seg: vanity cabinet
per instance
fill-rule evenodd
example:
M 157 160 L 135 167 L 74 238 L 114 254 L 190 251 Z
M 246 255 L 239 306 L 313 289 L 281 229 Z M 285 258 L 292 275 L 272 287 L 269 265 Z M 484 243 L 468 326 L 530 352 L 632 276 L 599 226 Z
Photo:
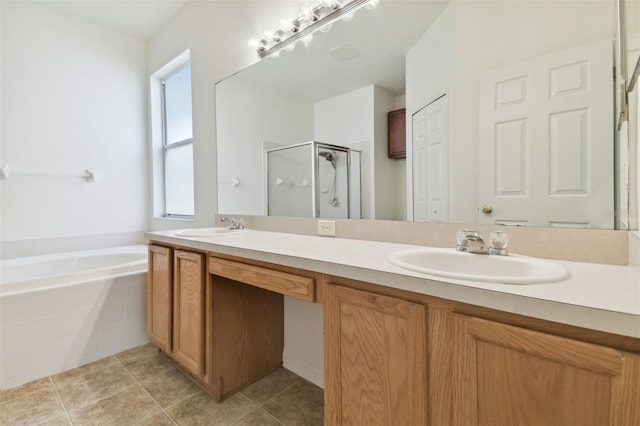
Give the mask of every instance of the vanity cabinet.
M 426 307 L 420 304 L 378 294 L 330 284 L 325 287 L 325 424 L 330 425 L 352 424 L 371 425 L 426 425 L 427 385 Z
M 623 351 L 464 315 L 452 314 L 453 343 L 453 425 L 513 425 L 518 424 L 553 425 L 640 425 L 640 357 Z
M 205 379 L 205 367 L 204 363 L 205 351 L 204 347 L 205 329 L 205 320 L 206 312 L 204 254 L 181 250 L 175 250 L 173 261 L 174 279 L 173 288 L 173 342 L 171 354 L 173 358 L 192 374 L 201 378 Z
M 409 425 L 636 425 L 640 423 L 640 344 L 637 340 L 492 310 L 356 281 L 330 277 L 324 289 L 325 401 L 325 425 L 365 424 L 370 425 L 404 424 Z
M 177 246 L 165 246 L 151 243 L 149 248 L 148 299 L 148 336 L 178 367 L 215 398 L 220 400 L 281 367 L 284 344 L 284 295 L 314 302 L 316 274 L 286 268 L 240 261 L 234 258 L 194 251 Z
M 208 382 L 205 369 L 205 352 L 204 341 L 206 320 L 205 271 L 204 254 L 152 244 L 149 246 L 148 299 L 148 334 L 151 341 L 185 370 L 204 383 Z
M 396 288 L 218 253 L 193 251 L 177 246 L 149 245 L 149 336 L 185 373 L 219 401 L 281 367 L 284 344 L 284 295 L 324 304 L 325 425 L 332 426 L 356 424 L 377 425 L 512 425 L 519 424 L 640 425 L 640 339 L 615 335 L 405 291 Z
M 148 303 L 147 314 L 147 330 L 149 338 L 156 346 L 166 353 L 170 353 L 171 349 L 173 300 L 173 251 L 170 247 L 166 247 L 157 245 L 149 245 L 148 250 L 148 266 L 147 299 Z

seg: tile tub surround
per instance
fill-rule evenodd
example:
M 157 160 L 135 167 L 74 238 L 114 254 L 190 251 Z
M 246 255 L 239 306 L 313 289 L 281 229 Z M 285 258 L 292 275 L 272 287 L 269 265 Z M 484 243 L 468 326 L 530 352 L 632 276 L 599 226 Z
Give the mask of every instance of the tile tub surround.
M 496 229 L 506 231 L 509 237 L 509 250 L 514 253 L 541 258 L 619 265 L 626 265 L 630 263 L 629 240 L 633 231 L 557 228 L 512 227 L 470 224 L 448 224 L 400 221 L 336 219 L 336 237 L 341 238 L 421 245 L 437 247 L 455 247 L 456 232 L 462 228 L 476 230 L 488 238 L 491 231 Z M 217 226 L 221 226 L 219 218 L 223 216 L 243 217 L 247 229 L 317 236 L 317 219 L 313 218 L 217 215 Z
M 146 272 L 114 278 L 108 278 L 80 284 L 4 296 L 0 297 L 0 389 L 5 390 L 46 376 L 64 371 L 141 344 L 147 341 L 146 330 Z
M 144 231 L 129 232 L 102 234 L 96 234 L 30 239 L 2 241 L 0 243 L 0 259 L 6 259 L 44 255 L 77 251 L 145 244 Z
M 280 369 L 221 402 L 217 402 L 204 393 L 166 360 L 152 344 L 146 344 L 72 370 L 35 381 L 14 389 L 0 392 L 0 424 L 33 424 L 62 425 L 80 424 L 113 425 L 191 425 L 196 424 L 219 425 L 258 425 L 263 426 L 302 425 L 323 425 L 323 390 L 305 381 L 287 370 Z

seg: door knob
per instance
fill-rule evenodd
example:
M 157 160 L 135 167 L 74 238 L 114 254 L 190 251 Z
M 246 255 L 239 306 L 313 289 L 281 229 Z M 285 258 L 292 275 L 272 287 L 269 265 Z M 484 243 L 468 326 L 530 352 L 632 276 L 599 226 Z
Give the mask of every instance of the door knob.
M 482 213 L 487 214 L 487 215 L 492 213 L 493 211 L 493 209 L 491 205 L 483 205 L 481 209 Z

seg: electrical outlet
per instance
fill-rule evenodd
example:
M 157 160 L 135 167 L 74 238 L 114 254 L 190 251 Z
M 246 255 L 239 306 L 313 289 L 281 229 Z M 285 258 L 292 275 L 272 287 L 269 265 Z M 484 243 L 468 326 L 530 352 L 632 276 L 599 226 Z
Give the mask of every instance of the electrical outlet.
M 323 236 L 335 236 L 335 221 L 333 220 L 318 220 L 317 225 L 317 231 L 318 235 Z

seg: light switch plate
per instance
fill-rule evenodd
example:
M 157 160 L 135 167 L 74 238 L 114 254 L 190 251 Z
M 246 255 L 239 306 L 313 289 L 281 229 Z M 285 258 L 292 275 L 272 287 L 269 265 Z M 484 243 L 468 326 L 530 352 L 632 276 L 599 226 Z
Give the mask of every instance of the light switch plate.
M 335 221 L 331 220 L 318 220 L 317 225 L 317 231 L 318 235 L 323 236 L 335 236 Z

